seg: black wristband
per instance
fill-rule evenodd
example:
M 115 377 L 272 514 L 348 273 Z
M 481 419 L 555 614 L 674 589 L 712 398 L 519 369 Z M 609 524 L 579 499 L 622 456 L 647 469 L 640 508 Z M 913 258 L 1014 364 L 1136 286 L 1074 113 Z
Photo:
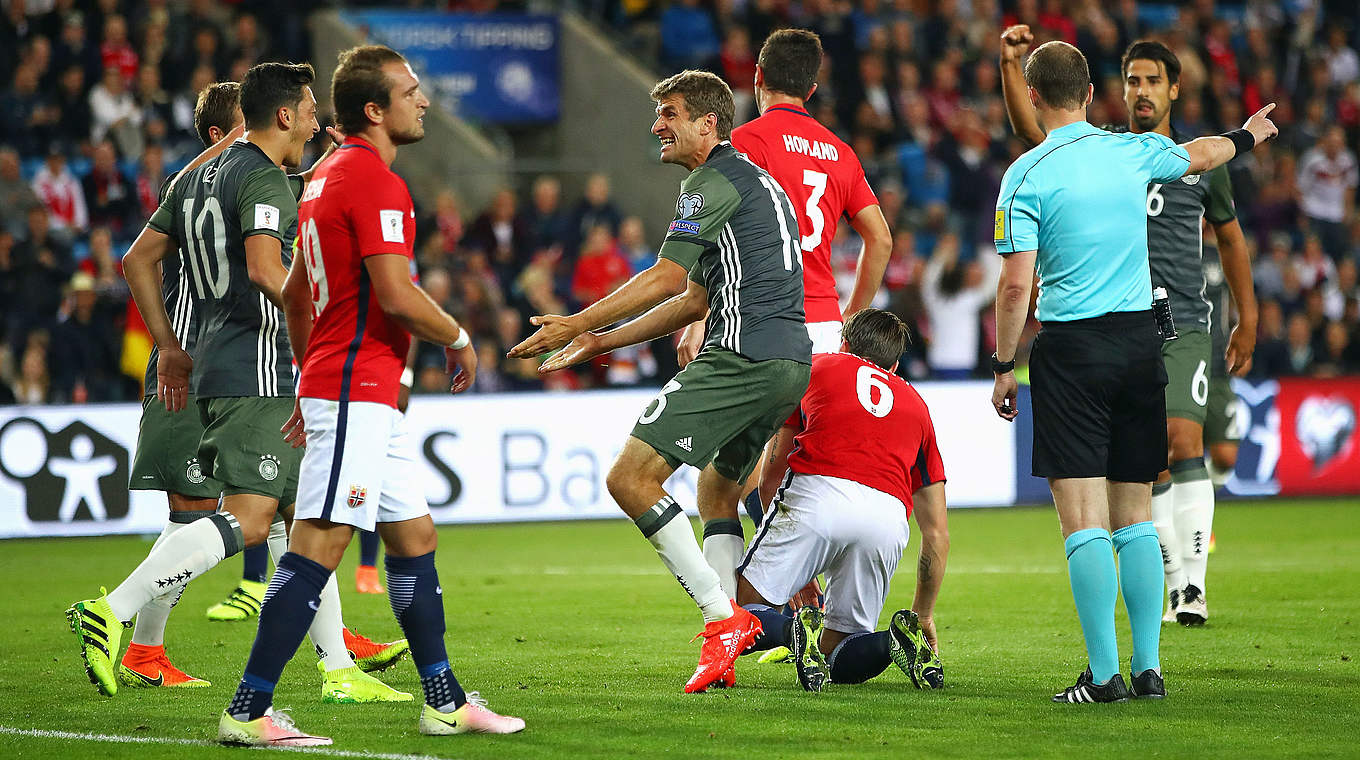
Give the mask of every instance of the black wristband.
M 997 375 L 1008 373 L 1013 371 L 1015 366 L 1015 359 L 1005 362 L 1001 362 L 994 351 L 991 357 L 992 372 Z
M 1235 130 L 1223 134 L 1220 136 L 1227 138 L 1234 144 L 1235 150 L 1235 157 L 1252 151 L 1256 145 L 1255 137 L 1247 130 L 1243 128 Z

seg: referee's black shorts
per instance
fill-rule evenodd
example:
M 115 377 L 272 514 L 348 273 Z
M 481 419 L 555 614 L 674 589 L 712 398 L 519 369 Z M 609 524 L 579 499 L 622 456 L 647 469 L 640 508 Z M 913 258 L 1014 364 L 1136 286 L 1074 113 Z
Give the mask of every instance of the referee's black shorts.
M 1089 319 L 1045 323 L 1035 340 L 1030 357 L 1031 394 L 1034 432 L 1032 474 L 1048 478 L 1104 477 L 1119 482 L 1152 482 L 1167 465 L 1167 432 L 1164 388 L 1168 384 L 1161 353 L 1162 340 L 1151 311 L 1116 312 Z

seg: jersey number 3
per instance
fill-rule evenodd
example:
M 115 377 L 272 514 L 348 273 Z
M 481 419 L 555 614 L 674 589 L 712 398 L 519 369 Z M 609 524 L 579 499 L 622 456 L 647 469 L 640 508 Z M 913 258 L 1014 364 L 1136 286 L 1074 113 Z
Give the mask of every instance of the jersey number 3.
M 805 169 L 803 173 L 803 184 L 811 189 L 805 208 L 805 212 L 812 226 L 811 234 L 801 237 L 800 244 L 803 251 L 814 251 L 820 243 L 825 227 L 825 218 L 819 204 L 825 192 L 828 178 L 826 173 Z

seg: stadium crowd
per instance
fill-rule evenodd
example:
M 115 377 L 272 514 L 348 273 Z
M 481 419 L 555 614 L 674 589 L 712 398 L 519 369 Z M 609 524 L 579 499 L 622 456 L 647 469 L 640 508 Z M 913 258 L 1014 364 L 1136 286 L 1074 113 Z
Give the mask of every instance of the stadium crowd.
M 829 55 L 810 109 L 858 152 L 894 234 L 894 250 L 877 303 L 911 324 L 915 346 L 899 371 L 911 378 L 984 376 L 993 340 L 991 303 L 997 265 L 989 236 L 998 186 L 1005 167 L 1024 150 L 1006 121 L 997 71 L 997 38 L 1004 24 L 1029 22 L 1041 41 L 1062 38 L 1086 51 L 1097 88 L 1090 119 L 1099 124 L 1126 123 L 1119 58 L 1131 40 L 1161 38 L 1178 54 L 1184 70 L 1172 124 L 1187 137 L 1234 129 L 1263 103 L 1278 102 L 1279 145 L 1231 164 L 1238 213 L 1248 236 L 1261 312 L 1254 375 L 1268 376 L 1360 373 L 1360 214 L 1354 205 L 1360 128 L 1360 5 L 1339 1 L 1160 4 L 1087 0 L 727 0 L 579 0 L 573 3 L 663 75 L 691 66 L 721 73 L 737 93 L 740 122 L 755 115 L 751 89 L 756 51 L 769 31 L 788 24 L 817 30 Z M 305 19 L 313 4 L 214 3 L 203 0 L 6 0 L 0 24 L 0 316 L 0 403 L 52 403 L 139 399 L 142 365 L 124 355 L 124 332 L 133 313 L 118 261 L 152 211 L 162 179 L 202 149 L 191 122 L 195 94 L 209 82 L 238 77 L 257 60 L 309 58 Z M 475 390 L 489 392 L 646 384 L 674 373 L 675 355 L 667 341 L 613 355 L 583 370 L 538 377 L 536 360 L 502 358 L 528 331 L 531 314 L 568 313 L 601 297 L 653 260 L 665 215 L 629 216 L 612 196 L 608 176 L 588 177 L 579 198 L 566 197 L 561 178 L 548 174 L 498 192 L 485 209 L 467 209 L 452 190 L 417 199 L 421 284 L 475 332 L 483 362 Z M 416 358 L 416 391 L 445 390 L 442 353 L 426 346 Z M 832 262 L 848 290 L 860 244 L 843 224 Z M 439 4 L 457 10 L 518 10 L 535 4 L 482 1 Z

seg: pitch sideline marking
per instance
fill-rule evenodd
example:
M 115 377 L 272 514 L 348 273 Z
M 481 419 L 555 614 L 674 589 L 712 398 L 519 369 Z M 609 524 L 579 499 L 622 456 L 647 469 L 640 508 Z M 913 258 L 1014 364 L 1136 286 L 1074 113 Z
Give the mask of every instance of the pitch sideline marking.
M 10 735 L 34 738 L 58 739 L 114 743 L 216 747 L 225 746 L 214 742 L 196 739 L 161 737 L 150 737 L 74 732 L 40 729 L 23 729 L 0 725 L 0 735 Z M 329 749 L 322 747 L 279 747 L 254 747 L 249 749 L 312 754 L 329 757 L 348 758 L 362 758 L 368 760 L 441 760 L 440 756 Z

